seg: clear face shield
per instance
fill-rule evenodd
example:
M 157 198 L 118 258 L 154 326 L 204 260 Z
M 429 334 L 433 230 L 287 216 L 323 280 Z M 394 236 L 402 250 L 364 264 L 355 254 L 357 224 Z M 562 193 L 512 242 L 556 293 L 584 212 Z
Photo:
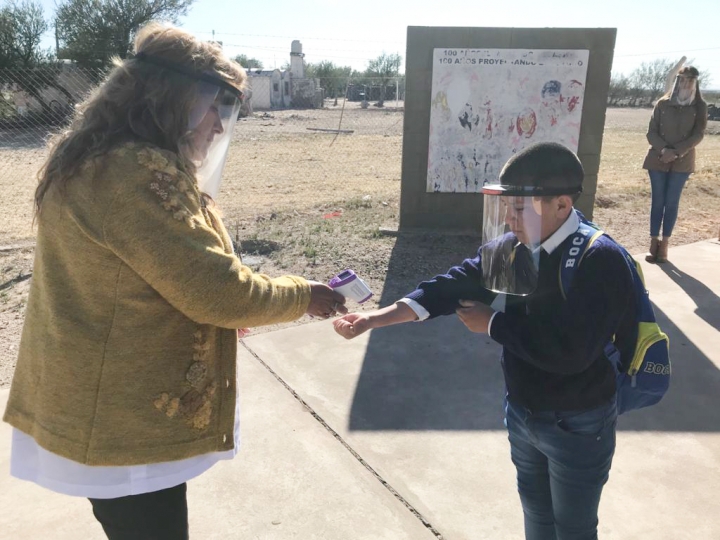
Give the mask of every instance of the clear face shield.
M 679 75 L 676 77 L 671 96 L 671 101 L 679 104 L 680 105 L 691 105 L 695 99 L 698 79 L 696 78 Z
M 531 294 L 537 287 L 542 234 L 542 219 L 543 205 L 541 197 L 535 194 L 536 188 L 490 185 L 483 187 L 484 202 L 481 260 L 485 288 L 495 292 L 523 296 Z
M 185 75 L 197 85 L 197 99 L 189 114 L 187 132 L 179 143 L 179 150 L 197 166 L 199 189 L 214 198 L 218 195 L 223 169 L 232 137 L 232 133 L 239 114 L 243 94 L 240 90 L 214 73 L 197 73 L 185 66 L 141 52 L 133 57 L 139 61 L 144 62 Z
M 222 177 L 222 173 L 233 134 L 233 130 L 239 114 L 242 94 L 233 87 L 228 87 L 203 80 L 198 83 L 198 99 L 189 116 L 188 131 L 181 144 L 181 151 L 196 164 L 199 189 L 214 198 L 218 195 Z

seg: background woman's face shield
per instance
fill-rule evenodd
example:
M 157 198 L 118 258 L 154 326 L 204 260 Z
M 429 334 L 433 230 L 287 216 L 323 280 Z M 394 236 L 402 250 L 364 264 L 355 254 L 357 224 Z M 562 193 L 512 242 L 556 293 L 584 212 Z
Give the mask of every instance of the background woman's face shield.
M 240 94 L 205 81 L 198 83 L 198 99 L 189 116 L 188 131 L 184 148 L 190 159 L 196 163 L 198 168 L 197 173 L 200 190 L 214 198 L 218 196 L 224 166 L 231 141 L 235 124 L 239 114 L 241 103 Z
M 537 285 L 542 233 L 542 200 L 537 196 L 521 194 L 530 191 L 526 188 L 512 188 L 505 186 L 489 186 L 483 189 L 484 199 L 483 224 L 483 246 L 481 252 L 481 257 L 484 286 L 488 289 L 496 292 L 517 295 L 529 295 L 536 289 Z
M 671 101 L 672 101 L 681 105 L 691 105 L 695 99 L 697 86 L 697 79 L 695 78 L 678 75 L 676 78 L 671 95 Z

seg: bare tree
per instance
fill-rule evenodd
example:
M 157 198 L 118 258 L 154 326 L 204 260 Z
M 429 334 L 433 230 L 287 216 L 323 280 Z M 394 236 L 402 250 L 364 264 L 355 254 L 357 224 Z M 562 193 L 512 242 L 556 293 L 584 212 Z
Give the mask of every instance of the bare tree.
M 631 89 L 630 78 L 622 74 L 612 75 L 608 93 L 608 106 L 616 106 L 619 102 L 629 98 Z
M 665 58 L 641 63 L 641 65 L 633 71 L 630 77 L 634 86 L 643 91 L 649 102 L 652 103 L 664 93 L 667 75 L 673 69 L 675 62 Z

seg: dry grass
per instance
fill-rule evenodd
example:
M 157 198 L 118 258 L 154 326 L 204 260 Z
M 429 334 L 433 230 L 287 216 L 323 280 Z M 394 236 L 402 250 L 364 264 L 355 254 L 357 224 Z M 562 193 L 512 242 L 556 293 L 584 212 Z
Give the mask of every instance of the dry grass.
M 388 302 L 412 286 L 422 277 L 432 275 L 474 252 L 478 239 L 466 237 L 427 236 L 396 239 L 379 235 L 378 226 L 398 224 L 402 140 L 402 111 L 346 110 L 342 128 L 356 130 L 352 135 L 340 135 L 331 146 L 334 135 L 308 131 L 306 127 L 337 129 L 340 110 L 284 111 L 240 121 L 237 128 L 219 201 L 229 230 L 242 246 L 247 263 L 255 269 L 273 275 L 292 273 L 324 281 L 345 267 L 354 268 L 378 295 L 362 309 L 375 307 L 381 296 Z M 650 110 L 610 109 L 607 115 L 595 220 L 632 252 L 643 252 L 647 244 L 650 191 L 647 173 L 640 168 L 647 148 L 645 133 Z M 698 150 L 698 172 L 691 177 L 683 197 L 673 242 L 677 245 L 717 236 L 720 225 L 720 122 L 711 122 L 708 134 Z M 12 141 L 0 134 L 0 186 L 5 194 L 0 245 L 32 241 L 32 195 L 35 183 L 34 175 L 46 152 L 35 143 L 32 148 L 16 137 Z M 8 384 L 13 371 L 29 280 L 7 287 L 0 296 L 0 387 Z M 1 283 L 31 271 L 32 249 L 0 252 Z

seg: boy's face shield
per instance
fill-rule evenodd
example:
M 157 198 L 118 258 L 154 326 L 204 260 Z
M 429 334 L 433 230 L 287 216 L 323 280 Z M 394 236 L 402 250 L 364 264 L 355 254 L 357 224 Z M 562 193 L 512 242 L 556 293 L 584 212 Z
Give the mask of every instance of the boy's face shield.
M 182 144 L 182 151 L 198 166 L 197 173 L 199 189 L 214 198 L 218 196 L 224 166 L 241 105 L 241 93 L 201 80 L 198 84 L 198 100 L 189 115 L 188 132 Z
M 543 201 L 539 196 L 531 194 L 534 188 L 502 186 L 501 185 L 483 187 L 484 201 L 481 260 L 484 283 L 486 288 L 495 292 L 517 295 L 527 295 L 532 293 L 537 286 L 542 228 Z

